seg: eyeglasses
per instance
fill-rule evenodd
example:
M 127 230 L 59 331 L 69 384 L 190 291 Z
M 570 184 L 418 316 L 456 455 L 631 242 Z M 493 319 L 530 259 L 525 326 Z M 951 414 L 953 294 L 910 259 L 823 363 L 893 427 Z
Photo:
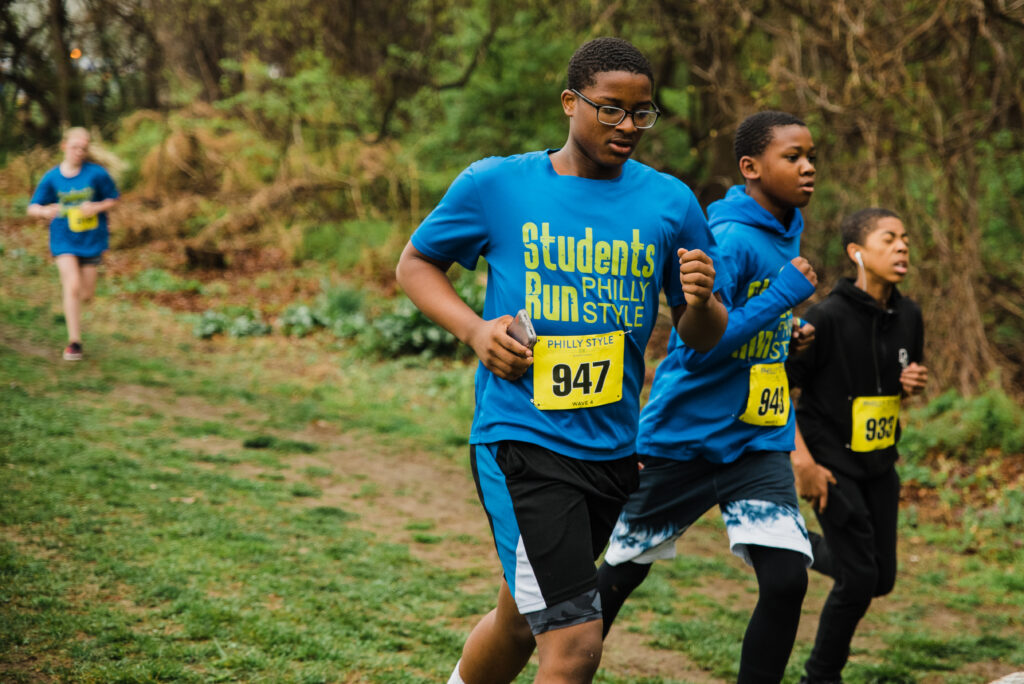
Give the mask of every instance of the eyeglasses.
M 627 114 L 631 116 L 634 126 L 639 129 L 648 129 L 654 126 L 660 114 L 657 106 L 652 103 L 653 110 L 644 109 L 632 111 L 619 107 L 608 105 L 602 105 L 594 102 L 575 89 L 570 89 L 571 92 L 595 108 L 597 113 L 597 119 L 600 123 L 610 126 L 617 126 L 624 120 Z

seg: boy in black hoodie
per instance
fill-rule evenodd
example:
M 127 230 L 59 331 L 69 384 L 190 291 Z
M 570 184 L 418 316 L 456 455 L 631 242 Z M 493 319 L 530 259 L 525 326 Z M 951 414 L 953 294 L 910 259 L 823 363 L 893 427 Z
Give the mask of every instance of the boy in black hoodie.
M 898 418 L 901 398 L 922 391 L 927 380 L 927 369 L 922 365 L 923 325 L 920 310 L 914 302 L 901 296 L 896 286 L 905 277 L 909 264 L 908 236 L 900 218 L 890 210 L 875 208 L 858 211 L 844 220 L 841 227 L 844 250 L 857 267 L 857 279 L 841 278 L 827 299 L 808 310 L 804 318 L 816 327 L 815 344 L 787 362 L 792 397 L 797 403 L 796 449 L 791 455 L 798 494 L 812 503 L 824 533 L 825 543 L 815 545 L 815 568 L 837 580 L 824 605 L 815 642 L 802 684 L 839 684 L 854 632 L 874 597 L 889 594 L 895 582 L 897 517 L 900 483 L 895 467 L 900 429 Z

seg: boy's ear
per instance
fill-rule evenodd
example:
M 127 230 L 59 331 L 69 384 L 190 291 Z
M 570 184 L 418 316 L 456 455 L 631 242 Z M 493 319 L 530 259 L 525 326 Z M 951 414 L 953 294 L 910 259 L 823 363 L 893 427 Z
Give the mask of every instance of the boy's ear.
M 568 116 L 573 116 L 577 99 L 576 95 L 567 89 L 562 91 L 561 96 L 561 101 L 564 113 Z
M 857 260 L 854 254 L 863 250 L 863 247 L 855 243 L 852 242 L 846 245 L 846 252 L 851 262 L 857 265 Z
M 760 165 L 757 159 L 748 155 L 743 155 L 738 162 L 739 169 L 745 180 L 758 180 L 760 177 Z

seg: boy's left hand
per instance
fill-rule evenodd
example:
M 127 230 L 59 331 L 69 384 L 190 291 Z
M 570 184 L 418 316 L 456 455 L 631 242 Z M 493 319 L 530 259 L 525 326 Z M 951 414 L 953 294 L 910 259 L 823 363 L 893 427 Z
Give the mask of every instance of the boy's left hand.
M 688 250 L 680 247 L 677 251 L 680 267 L 680 280 L 685 297 L 687 306 L 705 306 L 712 294 L 715 278 L 715 270 L 711 258 L 700 249 Z
M 901 372 L 900 381 L 903 389 L 904 395 L 908 396 L 920 393 L 924 388 L 926 384 L 928 376 L 928 371 L 926 367 L 915 362 L 910 364 Z
M 790 344 L 790 349 L 792 353 L 797 354 L 807 349 L 813 343 L 815 336 L 815 328 L 812 324 L 797 317 L 793 317 L 792 322 L 792 332 Z

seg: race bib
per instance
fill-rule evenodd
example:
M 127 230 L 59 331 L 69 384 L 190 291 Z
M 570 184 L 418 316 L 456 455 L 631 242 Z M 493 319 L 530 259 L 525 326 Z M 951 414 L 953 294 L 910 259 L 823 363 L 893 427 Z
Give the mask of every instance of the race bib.
M 746 423 L 759 426 L 785 426 L 788 421 L 790 406 L 788 382 L 783 363 L 756 364 L 750 368 L 749 394 L 745 411 L 739 418 Z
M 69 228 L 72 232 L 84 232 L 98 228 L 98 215 L 86 217 L 83 216 L 80 209 L 76 207 L 71 207 L 67 209 L 67 217 Z
M 852 433 L 850 443 L 850 449 L 855 452 L 871 452 L 894 445 L 896 428 L 900 409 L 900 399 L 898 395 L 884 396 L 856 397 L 852 406 Z
M 597 335 L 561 336 L 538 336 L 534 351 L 534 393 L 533 402 L 540 410 L 575 409 L 599 406 L 619 401 L 622 397 L 624 358 L 624 331 L 616 331 Z

